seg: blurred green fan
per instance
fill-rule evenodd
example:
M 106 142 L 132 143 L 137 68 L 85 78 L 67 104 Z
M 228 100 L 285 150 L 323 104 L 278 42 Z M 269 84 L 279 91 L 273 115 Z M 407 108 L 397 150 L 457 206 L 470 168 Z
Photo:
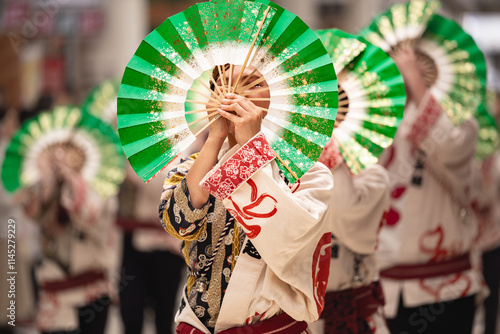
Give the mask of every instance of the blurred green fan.
M 391 6 L 384 12 L 378 15 L 374 18 L 369 26 L 361 31 L 360 35 L 373 44 L 381 48 L 386 52 L 397 50 L 401 46 L 411 45 L 422 36 L 427 27 L 430 20 L 437 12 L 441 5 L 439 1 L 412 0 L 406 3 L 398 3 Z
M 178 155 L 188 148 L 197 139 L 192 128 L 195 124 L 186 120 L 186 102 L 197 104 L 200 113 L 205 116 L 207 112 L 213 113 L 218 108 L 219 101 L 206 108 L 206 100 L 192 100 L 187 98 L 194 82 L 203 82 L 203 96 L 220 95 L 218 85 L 214 94 L 207 83 L 198 78 L 205 72 L 211 73 L 215 67 L 228 64 L 254 68 L 262 75 L 268 84 L 271 97 L 267 115 L 262 124 L 262 129 L 278 157 L 277 162 L 287 178 L 294 182 L 308 170 L 318 159 L 332 132 L 338 103 L 338 88 L 331 60 L 322 44 L 312 30 L 297 16 L 268 1 L 213 1 L 195 5 L 169 18 L 145 38 L 128 64 L 122 80 L 118 96 L 118 128 L 123 149 L 136 173 L 145 181 L 150 180 Z M 230 85 L 242 94 L 258 81 L 244 83 L 244 79 Z
M 119 79 L 107 79 L 92 89 L 88 96 L 82 104 L 82 111 L 87 112 L 101 119 L 116 129 L 117 117 L 117 100 L 120 83 Z M 197 94 L 192 91 L 188 91 L 187 99 L 195 100 L 200 98 Z M 194 121 L 200 117 L 198 114 L 186 115 L 186 120 L 190 122 Z M 194 104 L 186 102 L 186 109 L 194 110 L 196 108 Z M 195 82 L 192 88 L 201 89 L 199 82 Z M 206 80 L 206 76 L 203 78 Z
M 92 89 L 90 93 L 82 105 L 82 111 L 87 112 L 101 119 L 116 128 L 116 119 L 117 99 L 120 82 L 115 79 L 108 79 Z
M 117 135 L 111 127 L 99 119 L 87 113 L 83 113 L 79 108 L 61 106 L 49 111 L 41 113 L 25 122 L 13 137 L 7 149 L 2 168 L 2 181 L 6 190 L 12 192 L 32 185 L 40 181 L 44 177 L 41 164 L 45 163 L 52 164 L 54 156 L 64 154 L 64 164 L 80 172 L 83 178 L 103 197 L 108 197 L 116 194 L 124 177 L 124 160 Z
M 481 104 L 477 110 L 475 114 L 479 127 L 478 136 L 476 147 L 476 157 L 481 160 L 482 160 L 490 156 L 498 149 L 499 143 L 499 133 L 497 124 L 494 118 L 487 110 L 485 104 Z
M 356 174 L 369 165 L 377 162 L 379 157 L 383 150 L 392 144 L 397 128 L 401 121 L 406 101 L 406 94 L 403 79 L 396 65 L 387 53 L 363 39 L 335 29 L 316 31 L 320 37 L 331 56 L 337 73 L 339 89 L 339 106 L 333 136 L 339 144 L 341 153 L 352 172 Z
M 375 18 L 371 24 L 359 34 L 388 53 L 397 52 L 402 47 L 409 46 L 413 47 L 416 53 L 417 59 L 425 73 L 424 80 L 433 95 L 440 103 L 454 124 L 459 124 L 472 116 L 484 98 L 486 83 L 486 68 L 484 56 L 471 37 L 456 22 L 436 14 L 440 3 L 432 1 L 413 0 L 408 3 L 393 5 L 385 12 Z

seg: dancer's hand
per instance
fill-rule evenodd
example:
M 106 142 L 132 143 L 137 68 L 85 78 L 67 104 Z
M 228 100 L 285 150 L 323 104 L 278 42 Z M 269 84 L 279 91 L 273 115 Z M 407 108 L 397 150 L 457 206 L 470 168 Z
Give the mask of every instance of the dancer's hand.
M 236 141 L 241 145 L 243 145 L 258 133 L 261 129 L 262 116 L 263 112 L 261 108 L 257 106 L 251 101 L 245 97 L 235 94 L 226 94 L 224 99 L 221 101 L 221 105 L 218 111 L 221 116 L 233 123 L 235 127 L 234 132 Z

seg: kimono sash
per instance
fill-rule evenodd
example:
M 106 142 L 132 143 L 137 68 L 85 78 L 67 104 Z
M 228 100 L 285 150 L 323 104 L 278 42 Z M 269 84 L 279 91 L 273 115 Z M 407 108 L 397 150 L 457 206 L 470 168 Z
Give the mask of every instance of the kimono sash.
M 374 282 L 369 285 L 357 288 L 348 289 L 339 291 L 330 291 L 326 293 L 325 300 L 325 308 L 321 314 L 320 318 L 325 320 L 325 334 L 346 333 L 373 334 L 365 319 L 374 314 L 380 307 L 384 305 L 384 296 L 379 282 Z
M 304 332 L 308 328 L 307 322 L 294 320 L 287 314 L 284 313 L 254 324 L 243 326 L 230 328 L 217 333 L 218 334 L 240 334 L 244 333 L 261 334 L 271 333 L 274 334 L 299 334 Z M 176 334 L 203 334 L 205 333 L 186 323 L 180 323 L 176 329 Z
M 101 271 L 88 270 L 89 271 L 76 275 L 67 278 L 62 280 L 44 282 L 42 285 L 42 289 L 48 292 L 55 292 L 72 289 L 94 283 L 101 280 L 105 280 L 105 274 Z
M 470 260 L 470 253 L 465 253 L 465 254 L 442 261 L 430 263 L 409 265 L 399 265 L 384 270 L 380 272 L 380 277 L 399 280 L 414 279 L 421 279 L 444 276 L 458 273 L 466 271 L 472 268 Z

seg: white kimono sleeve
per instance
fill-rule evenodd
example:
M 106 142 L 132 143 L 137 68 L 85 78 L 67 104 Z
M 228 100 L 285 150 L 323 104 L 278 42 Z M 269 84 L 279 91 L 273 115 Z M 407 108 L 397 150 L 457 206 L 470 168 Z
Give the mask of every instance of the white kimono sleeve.
M 346 164 L 342 164 L 333 171 L 335 183 L 331 205 L 335 214 L 332 220 L 332 232 L 336 238 L 353 252 L 360 254 L 372 254 L 375 250 L 377 245 L 378 235 L 384 211 L 388 209 L 389 203 L 389 178 L 386 170 L 381 165 L 373 165 L 369 166 L 357 175 L 351 175 Z
M 426 153 L 427 159 L 449 178 L 452 183 L 463 186 L 463 180 L 469 180 L 470 164 L 474 157 L 478 131 L 478 126 L 476 121 L 473 117 L 456 126 L 454 126 L 438 102 L 429 93 L 424 99 L 419 107 L 418 112 L 408 126 L 403 128 L 403 135 L 417 147 Z
M 290 189 L 279 176 L 279 168 L 273 160 L 275 155 L 263 134 L 259 133 L 225 161 L 217 166 L 202 180 L 201 185 L 213 195 L 222 200 L 227 209 L 238 221 L 267 265 L 267 275 L 275 276 L 283 284 L 276 284 L 264 293 L 269 299 L 277 301 L 282 300 L 280 294 L 286 293 L 294 302 L 280 304 L 281 309 L 295 319 L 312 321 L 318 318 L 323 308 L 330 263 L 331 232 L 328 219 L 333 183 L 333 179 L 327 167 L 320 163 L 316 164 Z

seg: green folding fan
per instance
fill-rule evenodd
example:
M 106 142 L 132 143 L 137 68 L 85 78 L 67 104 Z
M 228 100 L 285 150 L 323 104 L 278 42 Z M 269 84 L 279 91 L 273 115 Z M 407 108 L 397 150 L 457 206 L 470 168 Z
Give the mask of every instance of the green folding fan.
M 486 68 L 484 56 L 471 37 L 455 22 L 436 14 L 439 2 L 414 0 L 406 4 L 398 4 L 391 7 L 384 13 L 375 18 L 368 27 L 361 31 L 360 35 L 387 52 L 396 52 L 401 47 L 410 46 L 415 49 L 418 61 L 428 69 L 424 80 L 435 98 L 439 101 L 449 117 L 454 124 L 459 124 L 472 116 L 484 97 L 486 82 Z
M 39 166 L 41 156 L 54 150 L 71 148 L 77 153 L 78 169 L 84 179 L 88 181 L 101 196 L 108 197 L 117 193 L 120 184 L 124 178 L 124 166 L 125 160 L 121 152 L 119 139 L 112 128 L 99 119 L 87 113 L 83 113 L 79 108 L 61 106 L 47 112 L 43 112 L 25 122 L 13 137 L 7 149 L 2 168 L 2 181 L 6 190 L 12 192 L 34 184 L 44 177 L 41 173 Z M 68 165 L 74 161 L 67 161 Z
M 88 96 L 82 104 L 82 111 L 89 113 L 116 127 L 116 119 L 117 99 L 120 82 L 116 79 L 109 79 L 104 81 L 92 89 Z
M 211 73 L 214 67 L 229 64 L 255 68 L 268 83 L 271 97 L 267 117 L 263 120 L 262 129 L 278 157 L 277 162 L 287 177 L 293 182 L 306 172 L 317 160 L 332 133 L 338 102 L 338 88 L 332 62 L 321 42 L 302 20 L 295 15 L 268 1 L 215 0 L 195 5 L 169 18 L 143 40 L 125 70 L 118 95 L 118 128 L 123 149 L 136 173 L 145 181 L 150 180 L 178 155 L 188 148 L 196 139 L 194 132 L 186 118 L 186 101 L 194 82 L 203 82 L 204 95 L 211 96 L 210 84 L 199 79 L 205 72 Z M 217 104 L 207 107 L 200 101 L 194 100 L 202 114 L 216 110 Z M 233 88 L 239 87 L 243 80 L 231 83 Z
M 478 137 L 476 147 L 476 157 L 481 160 L 486 158 L 493 154 L 497 150 L 499 146 L 499 130 L 496 122 L 494 118 L 488 111 L 484 103 L 482 103 L 477 109 L 475 116 L 477 120 L 479 126 Z
M 368 27 L 361 31 L 360 35 L 373 44 L 381 48 L 386 52 L 390 52 L 396 50 L 402 46 L 410 45 L 420 38 L 426 29 L 430 20 L 441 6 L 439 1 L 412 0 L 406 3 L 397 3 L 388 8 L 388 10 L 376 16 Z
M 383 150 L 392 144 L 397 128 L 401 121 L 406 101 L 406 94 L 403 79 L 396 65 L 387 53 L 363 39 L 336 29 L 329 29 L 316 32 L 325 45 L 331 56 L 334 63 L 338 78 L 339 92 L 339 106 L 333 136 L 339 144 L 340 150 L 347 164 L 353 173 L 357 174 L 365 167 L 376 162 Z

